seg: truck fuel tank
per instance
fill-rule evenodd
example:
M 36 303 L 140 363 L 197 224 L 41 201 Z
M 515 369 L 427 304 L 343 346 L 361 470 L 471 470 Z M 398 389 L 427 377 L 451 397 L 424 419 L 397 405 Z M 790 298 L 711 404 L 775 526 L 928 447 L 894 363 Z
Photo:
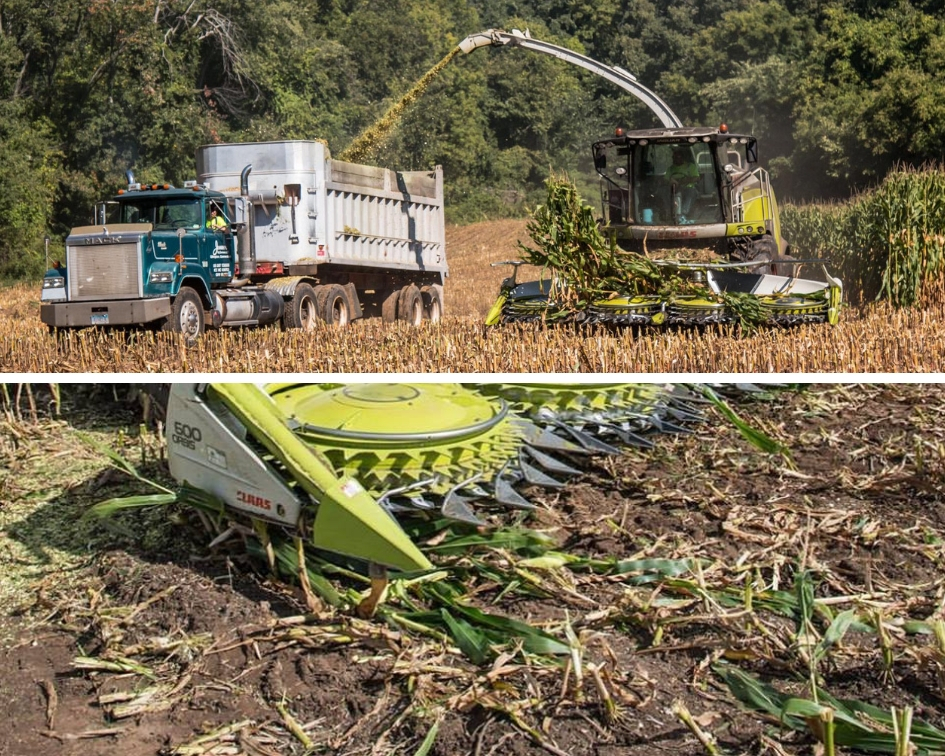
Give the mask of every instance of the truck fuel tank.
M 274 323 L 282 317 L 284 310 L 284 301 L 278 293 L 266 289 L 254 288 L 230 289 L 218 290 L 214 292 L 214 308 L 211 314 L 211 322 L 214 327 L 247 325 L 258 326 Z

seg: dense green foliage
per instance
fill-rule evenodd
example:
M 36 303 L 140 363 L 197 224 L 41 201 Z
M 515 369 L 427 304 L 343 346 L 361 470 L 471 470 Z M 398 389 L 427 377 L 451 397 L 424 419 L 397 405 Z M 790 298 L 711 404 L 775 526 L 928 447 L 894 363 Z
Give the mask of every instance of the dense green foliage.
M 844 204 L 789 206 L 782 211 L 782 222 L 785 234 L 792 242 L 795 256 L 803 258 L 820 257 L 829 260 L 832 271 L 842 279 L 852 301 L 881 298 L 898 305 L 921 304 L 924 299 L 942 297 L 945 282 L 945 167 L 920 170 L 893 170 L 880 186 Z
M 945 155 L 945 23 L 941 1 L 781 0 L 625 0 L 524 0 L 520 2 L 436 0 L 306 0 L 297 4 L 279 0 L 0 0 L 0 276 L 19 276 L 41 270 L 42 236 L 50 233 L 59 249 L 68 227 L 87 220 L 92 203 L 119 188 L 128 167 L 141 179 L 179 182 L 192 177 L 195 147 L 213 141 L 321 137 L 338 154 L 465 36 L 489 27 L 528 28 L 534 36 L 626 68 L 664 97 L 688 124 L 725 122 L 761 137 L 762 154 L 782 195 L 800 198 L 838 197 L 880 180 L 896 162 L 919 164 Z M 554 59 L 512 49 L 485 49 L 452 61 L 405 114 L 378 162 L 405 169 L 444 165 L 450 218 L 459 222 L 521 213 L 539 200 L 550 168 L 571 173 L 585 197 L 594 195 L 588 144 L 617 125 L 646 127 L 654 120 L 639 104 L 604 81 Z

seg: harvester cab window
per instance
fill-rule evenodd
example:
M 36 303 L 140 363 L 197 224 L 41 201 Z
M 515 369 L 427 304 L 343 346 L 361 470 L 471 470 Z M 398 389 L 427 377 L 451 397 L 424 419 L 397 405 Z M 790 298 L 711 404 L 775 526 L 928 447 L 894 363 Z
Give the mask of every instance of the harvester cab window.
M 715 223 L 723 221 L 716 178 L 715 162 L 708 142 L 681 142 L 637 145 L 634 163 L 635 178 L 634 211 L 636 222 L 642 225 L 684 225 L 698 223 Z

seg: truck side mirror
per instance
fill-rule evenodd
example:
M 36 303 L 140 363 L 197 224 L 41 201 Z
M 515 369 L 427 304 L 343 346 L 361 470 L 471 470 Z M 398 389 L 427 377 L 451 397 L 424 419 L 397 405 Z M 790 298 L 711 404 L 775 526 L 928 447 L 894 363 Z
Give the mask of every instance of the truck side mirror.
M 232 225 L 246 225 L 248 215 L 246 206 L 247 198 L 243 197 L 236 197 L 231 200 L 233 204 L 232 217 Z

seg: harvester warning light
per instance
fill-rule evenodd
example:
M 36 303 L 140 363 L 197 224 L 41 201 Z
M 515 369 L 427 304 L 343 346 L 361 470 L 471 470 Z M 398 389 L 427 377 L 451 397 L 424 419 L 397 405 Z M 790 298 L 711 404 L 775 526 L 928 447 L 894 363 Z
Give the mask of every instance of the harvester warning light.
M 723 123 L 719 125 L 719 132 L 723 134 L 728 132 L 728 128 L 727 124 Z
M 622 137 L 624 134 L 624 129 L 621 127 L 616 127 L 614 133 L 616 137 Z
M 347 497 L 352 498 L 364 492 L 364 489 L 357 480 L 353 479 L 354 478 L 348 480 L 341 486 L 341 490 Z

